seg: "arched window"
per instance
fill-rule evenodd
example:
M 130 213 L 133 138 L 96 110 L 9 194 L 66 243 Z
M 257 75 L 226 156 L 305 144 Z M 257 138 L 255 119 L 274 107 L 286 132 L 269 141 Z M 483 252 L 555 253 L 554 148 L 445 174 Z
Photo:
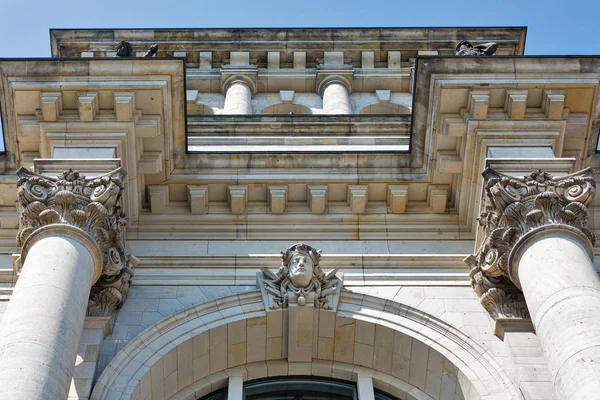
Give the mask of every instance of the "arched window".
M 213 115 L 214 113 L 213 109 L 209 106 L 202 104 L 188 104 L 187 107 L 187 114 L 190 115 Z
M 358 400 L 356 383 L 335 379 L 328 379 L 317 377 L 301 377 L 283 377 L 262 379 L 246 382 L 244 386 L 244 400 Z M 201 400 L 227 400 L 227 387 L 201 398 Z M 376 390 L 375 393 L 375 400 L 399 400 L 395 397 Z
M 291 113 L 301 115 L 312 114 L 310 108 L 298 104 L 286 103 L 282 103 L 278 104 L 274 104 L 266 107 L 262 110 L 261 114 L 287 115 Z
M 379 104 L 374 104 L 366 106 L 360 110 L 360 114 L 412 114 L 409 108 L 398 104 L 388 103 L 377 103 Z

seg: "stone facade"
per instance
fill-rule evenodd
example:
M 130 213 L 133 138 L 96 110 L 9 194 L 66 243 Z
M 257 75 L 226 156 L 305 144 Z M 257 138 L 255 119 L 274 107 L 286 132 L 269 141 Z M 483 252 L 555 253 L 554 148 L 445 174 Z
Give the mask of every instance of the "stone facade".
M 600 390 L 600 281 L 594 264 L 597 229 L 597 148 L 600 125 L 600 59 L 593 57 L 524 57 L 525 28 L 402 29 L 259 29 L 51 30 L 52 60 L 0 60 L 0 113 L 6 150 L 0 161 L 0 399 L 198 399 L 224 388 L 230 399 L 242 399 L 246 382 L 299 376 L 352 382 L 360 400 L 375 399 L 376 393 L 400 400 L 539 399 L 594 399 Z

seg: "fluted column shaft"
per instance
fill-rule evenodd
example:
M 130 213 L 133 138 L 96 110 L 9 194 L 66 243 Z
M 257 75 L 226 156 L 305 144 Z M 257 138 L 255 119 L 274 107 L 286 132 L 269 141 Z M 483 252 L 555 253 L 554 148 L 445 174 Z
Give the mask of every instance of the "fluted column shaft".
M 223 114 L 252 114 L 252 106 L 251 102 L 252 96 L 252 91 L 248 84 L 243 81 L 237 81 L 237 80 L 228 85 L 225 95 Z
M 351 114 L 351 110 L 348 91 L 345 85 L 337 81 L 328 82 L 323 91 L 322 95 L 323 101 L 323 109 L 325 114 Z
M 512 254 L 523 293 L 552 377 L 559 399 L 576 400 L 597 399 L 600 393 L 600 281 L 593 264 L 593 247 L 587 238 L 575 229 L 567 227 L 558 228 L 550 226 L 529 233 L 516 244 Z
M 91 286 L 100 275 L 101 264 L 99 251 L 87 234 L 79 229 L 66 225 L 56 225 L 42 228 L 30 236 L 26 245 L 27 256 L 0 328 L 0 399 L 17 400 L 67 399 L 68 395 L 80 338 L 83 329 Z

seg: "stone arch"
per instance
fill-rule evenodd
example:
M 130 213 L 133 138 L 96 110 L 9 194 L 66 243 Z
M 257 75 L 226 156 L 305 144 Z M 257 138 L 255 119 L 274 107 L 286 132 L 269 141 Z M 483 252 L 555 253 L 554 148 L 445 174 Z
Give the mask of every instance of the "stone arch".
M 367 105 L 360 109 L 359 114 L 411 114 L 411 110 L 407 107 L 403 105 L 392 103 L 376 103 Z
M 410 395 L 415 399 L 424 400 L 434 400 L 433 398 L 413 385 L 392 376 L 370 368 L 360 367 L 350 364 L 332 361 L 317 360 L 301 363 L 290 363 L 286 360 L 272 360 L 272 361 L 252 363 L 237 367 L 227 369 L 213 378 L 199 380 L 176 393 L 171 398 L 179 400 L 194 400 L 227 386 L 228 378 L 241 376 L 244 382 L 265 378 L 273 378 L 289 376 L 310 376 L 326 378 L 335 378 L 347 381 L 356 382 L 359 375 L 372 377 L 374 388 L 399 397 L 403 399 Z M 137 398 L 134 391 L 133 399 Z M 141 399 L 141 385 L 139 393 Z
M 301 115 L 313 114 L 312 113 L 311 109 L 305 106 L 299 104 L 291 103 L 279 103 L 277 104 L 273 104 L 268 106 L 261 110 L 260 114 L 278 114 L 287 115 L 291 113 Z
M 249 371 L 260 366 L 277 370 L 277 363 L 284 363 L 296 375 L 310 375 L 324 365 L 335 364 L 336 371 L 351 369 L 353 375 L 359 372 L 372 373 L 377 387 L 392 394 L 399 388 L 418 390 L 433 399 L 522 398 L 512 382 L 495 359 L 462 332 L 439 319 L 412 307 L 388 300 L 346 291 L 342 292 L 337 313 L 319 311 L 319 326 L 311 363 L 286 363 L 282 319 L 265 312 L 260 291 L 253 291 L 210 301 L 191 307 L 161 321 L 143 332 L 114 357 L 98 380 L 92 394 L 92 399 L 145 399 L 148 390 L 162 391 L 164 397 L 176 395 L 180 398 L 216 390 L 226 383 L 230 373 L 253 378 Z M 447 395 L 453 388 L 455 397 Z
M 199 103 L 195 103 L 191 104 L 187 104 L 187 113 L 190 115 L 214 115 L 214 111 L 212 107 L 208 105 Z

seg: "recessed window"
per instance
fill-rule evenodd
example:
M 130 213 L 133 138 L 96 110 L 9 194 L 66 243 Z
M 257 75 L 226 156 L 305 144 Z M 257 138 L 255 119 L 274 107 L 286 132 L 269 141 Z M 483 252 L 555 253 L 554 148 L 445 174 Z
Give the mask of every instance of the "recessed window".
M 313 377 L 283 377 L 277 378 L 261 379 L 245 383 L 244 388 L 244 400 L 358 400 L 356 383 L 346 381 Z M 202 400 L 227 400 L 227 387 L 202 398 Z M 376 389 L 375 394 L 375 400 L 398 400 L 395 398 Z

